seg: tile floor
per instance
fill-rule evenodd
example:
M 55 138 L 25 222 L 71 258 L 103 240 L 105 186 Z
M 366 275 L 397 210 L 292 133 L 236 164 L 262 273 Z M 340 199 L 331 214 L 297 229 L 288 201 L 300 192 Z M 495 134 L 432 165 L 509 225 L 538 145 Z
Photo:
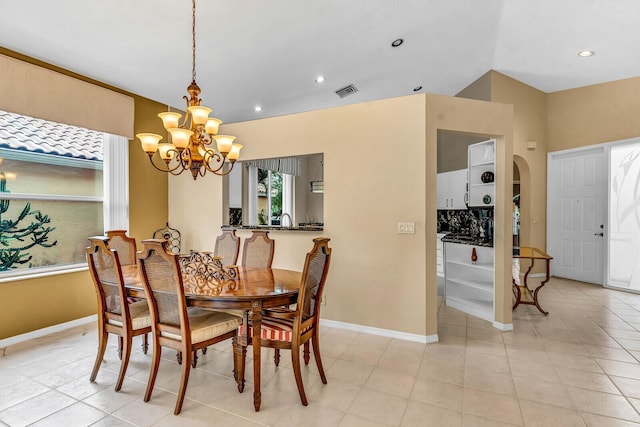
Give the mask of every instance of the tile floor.
M 113 337 L 96 384 L 87 382 L 95 355 L 97 339 L 93 324 L 0 350 L 0 425 L 19 426 L 242 426 L 506 426 L 640 426 L 640 295 L 618 292 L 564 279 L 552 279 L 541 295 L 543 306 L 551 312 L 546 318 L 530 306 L 519 307 L 514 314 L 514 332 L 500 332 L 486 322 L 441 305 L 439 312 L 439 342 L 427 345 L 324 327 L 321 345 L 329 383 L 322 386 L 314 364 L 303 370 L 310 406 L 301 406 L 288 359 L 284 356 L 279 369 L 272 364 L 271 351 L 265 350 L 263 361 L 263 409 L 257 413 L 252 410 L 252 383 L 243 394 L 238 394 L 231 376 L 232 362 L 229 341 L 211 348 L 192 372 L 183 411 L 179 416 L 172 415 L 180 375 L 173 352 L 165 350 L 153 397 L 149 403 L 142 402 L 150 360 L 136 345 L 123 388 L 119 393 L 112 391 L 119 365 Z

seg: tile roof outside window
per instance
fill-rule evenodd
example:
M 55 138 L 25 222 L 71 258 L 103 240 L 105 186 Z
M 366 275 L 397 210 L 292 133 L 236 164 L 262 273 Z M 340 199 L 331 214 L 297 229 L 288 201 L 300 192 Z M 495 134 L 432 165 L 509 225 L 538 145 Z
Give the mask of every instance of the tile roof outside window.
M 0 111 L 0 148 L 5 148 L 88 160 L 103 161 L 103 133 L 77 127 L 29 117 L 7 112 Z

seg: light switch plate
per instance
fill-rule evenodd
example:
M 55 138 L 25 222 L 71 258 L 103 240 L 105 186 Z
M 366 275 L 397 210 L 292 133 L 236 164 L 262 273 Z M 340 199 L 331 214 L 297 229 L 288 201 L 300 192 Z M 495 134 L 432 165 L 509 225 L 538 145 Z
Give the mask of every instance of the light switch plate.
M 415 232 L 415 223 L 413 222 L 398 222 L 398 229 L 397 233 L 400 234 L 414 234 Z

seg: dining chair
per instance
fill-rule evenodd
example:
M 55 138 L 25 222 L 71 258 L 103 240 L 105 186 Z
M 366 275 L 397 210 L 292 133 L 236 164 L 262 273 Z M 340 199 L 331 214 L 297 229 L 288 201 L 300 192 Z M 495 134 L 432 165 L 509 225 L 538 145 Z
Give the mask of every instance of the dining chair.
M 270 268 L 272 264 L 274 253 L 275 241 L 268 236 L 268 231 L 264 230 L 252 230 L 252 234 L 250 238 L 245 239 L 243 247 L 242 265 L 247 267 Z
M 147 301 L 141 301 L 132 303 L 128 303 L 118 252 L 110 248 L 108 236 L 97 236 L 89 239 L 91 244 L 86 250 L 86 256 L 91 276 L 96 289 L 98 308 L 98 352 L 90 378 L 90 383 L 95 380 L 102 363 L 108 340 L 108 334 L 110 333 L 118 336 L 118 354 L 121 361 L 120 371 L 115 386 L 115 391 L 120 391 L 124 379 L 130 357 L 133 336 L 143 335 L 143 350 L 146 355 L 148 346 L 147 335 L 151 330 L 151 321 Z
M 136 254 L 137 249 L 136 246 L 136 241 L 134 238 L 127 236 L 127 230 L 110 230 L 105 233 L 109 240 L 109 244 L 110 248 L 116 250 L 118 253 L 119 260 L 122 265 L 134 265 L 137 263 Z
M 181 378 L 174 414 L 179 414 L 182 408 L 191 366 L 197 350 L 237 336 L 239 321 L 237 317 L 226 313 L 199 309 L 187 305 L 178 255 L 169 252 L 166 240 L 150 239 L 143 241 L 144 249 L 138 256 L 139 267 L 151 313 L 154 349 L 150 374 L 144 398 L 145 403 L 150 400 L 161 360 L 161 349 L 164 345 L 182 353 Z
M 235 234 L 235 230 L 222 230 L 222 235 L 217 236 L 213 255 L 222 257 L 223 266 L 236 265 L 239 253 L 240 245 L 240 238 Z
M 331 248 L 327 245 L 330 239 L 322 237 L 313 239 L 314 245 L 311 251 L 307 253 L 296 306 L 292 309 L 286 307 L 270 309 L 262 311 L 263 318 L 261 328 L 261 346 L 275 349 L 274 361 L 277 367 L 279 363 L 281 349 L 291 350 L 292 364 L 295 378 L 301 401 L 304 406 L 308 404 L 302 380 L 300 361 L 300 346 L 304 346 L 303 356 L 306 366 L 310 361 L 309 346 L 311 341 L 315 361 L 323 384 L 328 384 L 321 360 L 319 340 L 319 333 L 320 311 L 322 296 L 331 258 Z M 244 381 L 244 373 L 246 354 L 240 343 L 235 343 L 234 355 L 237 359 L 234 364 L 238 369 L 239 382 Z M 254 335 L 250 324 L 249 335 Z M 243 325 L 239 331 L 242 335 Z
M 110 230 L 105 233 L 109 240 L 109 244 L 110 248 L 116 250 L 118 254 L 121 266 L 130 265 L 137 265 L 136 253 L 137 249 L 136 246 L 136 242 L 134 238 L 127 236 L 127 230 Z M 127 297 L 129 303 L 132 303 L 143 300 L 143 298 Z M 146 338 L 143 345 L 147 344 Z

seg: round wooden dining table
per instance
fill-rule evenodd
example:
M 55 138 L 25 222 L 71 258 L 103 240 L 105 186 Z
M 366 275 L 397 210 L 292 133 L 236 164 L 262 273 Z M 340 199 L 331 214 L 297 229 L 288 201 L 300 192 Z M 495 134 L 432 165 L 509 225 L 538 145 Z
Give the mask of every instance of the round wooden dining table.
M 261 310 L 269 308 L 284 306 L 296 303 L 301 277 L 301 272 L 270 268 L 258 268 L 237 266 L 237 278 L 225 280 L 200 280 L 188 275 L 183 276 L 187 304 L 191 306 L 212 309 L 234 309 L 243 310 L 245 326 L 244 330 L 248 332 L 247 320 L 251 321 L 253 335 L 244 334 L 238 337 L 238 342 L 242 344 L 244 352 L 250 343 L 253 347 L 254 410 L 259 411 L 261 404 L 261 329 L 262 317 Z M 122 267 L 124 281 L 130 295 L 134 297 L 145 297 L 141 278 L 136 265 Z M 244 387 L 244 363 L 238 363 L 239 370 L 236 374 L 236 380 L 241 393 Z M 240 357 L 236 353 L 234 348 L 234 357 Z

